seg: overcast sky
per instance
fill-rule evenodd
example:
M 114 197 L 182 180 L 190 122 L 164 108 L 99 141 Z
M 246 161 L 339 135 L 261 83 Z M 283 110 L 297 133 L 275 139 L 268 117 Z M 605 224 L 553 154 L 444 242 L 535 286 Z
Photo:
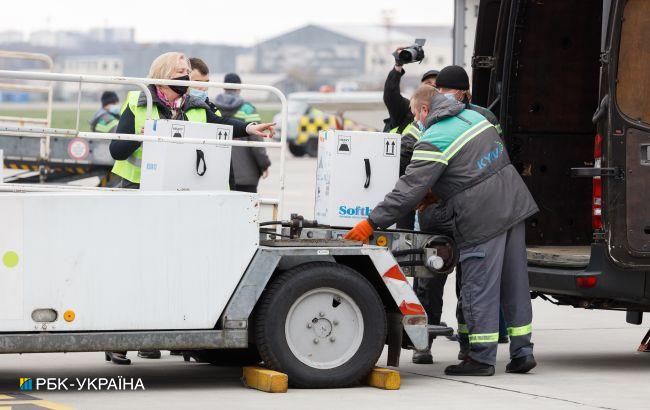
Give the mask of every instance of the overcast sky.
M 24 1 L 3 1 L 1 30 L 20 30 L 27 33 L 42 29 L 65 30 L 85 30 L 96 27 L 136 27 L 136 41 L 143 42 L 160 41 L 207 42 L 249 46 L 256 42 L 310 23 L 335 24 L 382 24 L 382 10 L 392 10 L 394 24 L 407 25 L 453 25 L 453 0 L 418 0 L 414 1 L 374 0 L 273 1 L 265 0 L 197 0 L 183 1 L 119 0 L 106 1 L 88 0 L 28 0 Z

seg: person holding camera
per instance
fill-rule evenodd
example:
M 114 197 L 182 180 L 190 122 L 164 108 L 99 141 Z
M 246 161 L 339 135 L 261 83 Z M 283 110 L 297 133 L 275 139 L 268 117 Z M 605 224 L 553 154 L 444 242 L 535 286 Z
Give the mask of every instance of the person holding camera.
M 419 131 L 417 127 L 414 123 L 414 119 L 409 106 L 410 101 L 401 95 L 400 86 L 401 79 L 405 73 L 403 66 L 410 63 L 422 61 L 424 54 L 422 47 L 424 40 L 416 40 L 416 44 L 410 47 L 398 48 L 393 54 L 395 61 L 395 65 L 388 75 L 384 86 L 383 99 L 390 117 L 384 120 L 385 125 L 384 132 L 394 132 L 402 134 L 407 131 L 408 126 L 413 124 L 415 129 Z M 421 83 L 436 87 L 436 78 L 439 73 L 437 70 L 429 70 L 421 77 Z
M 414 45 L 397 49 L 393 54 L 395 61 L 395 65 L 388 75 L 384 85 L 383 100 L 390 116 L 384 120 L 384 132 L 397 133 L 402 135 L 400 158 L 400 176 L 403 175 L 411 159 L 413 147 L 419 138 L 421 132 L 410 109 L 410 100 L 402 96 L 400 88 L 401 79 L 405 73 L 403 66 L 410 63 L 423 61 L 424 55 L 423 46 L 426 40 L 417 39 Z M 439 70 L 429 70 L 421 77 L 421 83 L 435 87 Z M 412 229 L 415 215 L 411 213 L 397 223 L 398 228 Z
M 401 134 L 400 169 L 398 175 L 402 176 L 411 160 L 413 148 L 420 138 L 421 130 L 411 111 L 410 100 L 401 95 L 400 82 L 405 73 L 403 66 L 409 63 L 420 61 L 424 58 L 423 44 L 425 40 L 416 40 L 415 44 L 409 47 L 399 48 L 393 53 L 395 60 L 395 65 L 388 75 L 384 86 L 383 99 L 390 117 L 385 120 L 384 132 L 388 132 Z M 443 299 L 443 291 L 446 280 L 446 275 L 440 275 L 433 278 L 414 278 L 414 290 L 427 313 L 429 324 L 439 325 L 441 320 Z M 398 229 L 413 229 L 415 213 L 413 210 L 397 220 L 396 225 Z M 418 364 L 430 364 L 434 362 L 430 350 L 422 352 L 414 352 L 412 362 Z M 429 70 L 421 77 L 421 83 L 432 87 L 436 87 L 436 79 L 439 73 L 437 70 Z

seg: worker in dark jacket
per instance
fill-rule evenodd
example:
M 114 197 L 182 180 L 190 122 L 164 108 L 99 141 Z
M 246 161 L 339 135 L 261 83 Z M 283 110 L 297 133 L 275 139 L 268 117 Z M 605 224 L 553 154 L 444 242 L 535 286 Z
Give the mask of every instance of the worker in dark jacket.
M 232 190 L 247 192 L 257 192 L 258 185 L 260 178 L 268 178 L 271 162 L 264 147 L 233 147 L 231 160 L 234 183 Z M 233 118 L 248 122 L 260 122 L 261 118 L 254 106 L 242 98 L 239 90 L 226 88 L 222 94 L 217 95 L 214 104 L 220 115 L 229 118 Z M 224 83 L 241 84 L 241 78 L 235 73 L 227 73 L 224 78 Z M 261 137 L 255 136 L 243 138 L 249 141 L 261 141 Z
M 475 111 L 466 109 L 463 103 L 447 98 L 432 88 L 423 86 L 418 89 L 411 100 L 411 108 L 414 116 L 426 130 L 416 145 L 411 163 L 392 191 L 373 210 L 368 219 L 360 222 L 346 235 L 346 239 L 366 241 L 375 230 L 389 227 L 402 215 L 420 204 L 429 196 L 434 195 L 445 201 L 451 216 L 454 236 L 459 248 L 463 269 L 461 292 L 463 314 L 469 337 L 470 349 L 469 356 L 458 365 L 446 367 L 445 373 L 452 375 L 494 375 L 498 339 L 499 305 L 503 307 L 511 338 L 510 351 L 511 360 L 505 371 L 524 374 L 536 366 L 531 340 L 532 328 L 532 311 L 528 284 L 524 220 L 539 211 L 536 204 L 516 169 L 511 163 L 502 141 L 495 128 L 485 117 Z
M 383 94 L 383 100 L 388 110 L 389 118 L 384 120 L 385 125 L 384 132 L 395 132 L 400 133 L 409 125 L 413 123 L 414 117 L 411 112 L 408 99 L 402 96 L 400 86 L 401 80 L 405 73 L 403 66 L 404 64 L 397 56 L 400 50 L 399 48 L 395 53 L 395 65 L 388 75 L 385 82 Z M 436 70 L 429 70 L 421 77 L 421 83 L 436 87 L 436 82 L 439 72 Z
M 153 118 L 215 123 L 233 126 L 233 138 L 239 138 L 252 135 L 262 137 L 272 137 L 274 132 L 274 124 L 268 124 L 246 123 L 239 120 L 221 117 L 212 112 L 205 102 L 189 95 L 187 86 L 149 86 L 153 99 Z M 142 155 L 142 144 L 137 141 L 116 140 L 111 142 L 110 147 L 111 156 L 116 160 L 112 172 L 121 178 L 115 186 L 126 188 L 138 188 L 140 181 L 140 166 Z M 119 123 L 116 132 L 126 134 L 142 134 L 146 117 L 146 96 L 140 92 L 130 92 L 126 103 L 123 107 Z M 189 80 L 190 67 L 188 59 L 181 53 L 171 52 L 159 56 L 152 64 L 149 74 L 149 78 L 184 80 Z
M 89 122 L 91 131 L 94 132 L 109 133 L 113 133 L 117 127 L 120 116 L 120 110 L 119 99 L 116 93 L 112 91 L 104 91 L 101 96 L 101 102 L 102 106 L 93 116 Z
M 465 108 L 475 111 L 484 116 L 488 121 L 494 125 L 500 135 L 501 133 L 501 127 L 495 115 L 488 109 L 471 103 L 472 96 L 469 90 L 470 87 L 468 75 L 464 68 L 454 65 L 445 67 L 441 70 L 436 80 L 436 87 L 445 97 L 459 101 L 465 104 Z
M 471 103 L 471 95 L 469 91 L 469 78 L 465 70 L 458 66 L 447 66 L 440 71 L 435 80 L 436 87 L 446 98 L 464 103 L 466 109 L 473 110 L 484 116 L 488 121 L 494 125 L 500 135 L 501 128 L 495 115 L 487 109 Z M 414 290 L 430 317 L 429 324 L 438 324 L 442 313 L 444 288 L 448 275 L 439 275 L 432 278 L 415 278 L 414 283 Z M 442 233 L 453 237 L 453 233 L 446 228 L 449 222 L 444 220 L 448 215 L 444 202 L 438 202 L 427 207 L 425 212 L 419 212 L 420 230 L 428 232 Z M 458 335 L 460 346 L 459 360 L 466 357 L 469 350 L 469 346 L 466 329 L 462 326 Z M 456 278 L 457 282 L 456 289 L 459 301 L 457 308 L 457 316 L 462 315 L 462 308 L 460 302 L 460 286 L 462 274 L 462 266 L 460 262 L 456 268 Z M 430 362 L 426 358 L 431 352 L 416 352 L 413 357 L 415 363 L 425 363 Z M 402 150 L 402 156 L 410 160 L 413 148 L 412 143 Z M 505 326 L 500 325 L 500 343 L 508 343 L 508 337 L 501 332 L 505 332 Z M 398 223 L 398 228 L 401 221 L 407 218 L 402 218 Z M 407 139 L 403 137 L 403 143 Z
M 466 108 L 477 112 L 485 117 L 488 121 L 494 125 L 497 132 L 501 135 L 501 128 L 497 118 L 491 111 L 485 108 L 471 103 L 472 96 L 469 91 L 470 86 L 468 74 L 463 67 L 451 65 L 446 67 L 441 70 L 436 80 L 436 88 L 448 99 L 459 101 L 464 104 Z M 417 289 L 418 295 L 422 295 L 424 300 L 435 306 L 440 301 L 439 311 L 442 311 L 443 286 L 431 280 L 419 280 Z M 425 212 L 419 212 L 421 230 L 434 232 L 440 232 L 432 222 L 446 217 L 445 205 L 442 201 L 428 207 Z M 460 347 L 459 360 L 465 358 L 469 351 L 469 343 L 466 328 L 460 327 L 458 337 Z M 459 302 L 457 308 L 457 317 L 462 317 L 462 310 L 460 294 L 460 286 L 462 274 L 462 267 L 459 262 L 456 269 L 456 291 Z M 507 331 L 503 314 L 500 313 L 499 343 L 508 343 Z M 438 212 L 442 215 L 431 215 Z M 454 233 L 448 233 L 451 237 Z

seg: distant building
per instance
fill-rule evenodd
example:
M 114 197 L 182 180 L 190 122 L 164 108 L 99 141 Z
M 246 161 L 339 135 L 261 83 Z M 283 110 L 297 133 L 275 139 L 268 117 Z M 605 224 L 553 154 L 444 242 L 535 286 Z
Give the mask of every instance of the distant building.
M 0 31 L 0 44 L 5 44 L 20 43 L 24 41 L 24 36 L 21 31 L 13 30 L 7 30 L 5 31 Z
M 372 75 L 380 74 L 384 76 L 389 67 L 394 64 L 394 59 L 392 53 L 396 48 L 412 44 L 413 38 L 399 31 L 376 25 L 336 25 L 332 26 L 325 26 L 330 30 L 337 32 L 364 43 L 364 59 L 361 74 Z
M 34 46 L 49 47 L 54 47 L 66 49 L 76 48 L 82 46 L 87 38 L 84 33 L 73 31 L 62 31 L 40 30 L 31 33 L 29 37 L 29 43 Z
M 208 66 L 211 72 L 231 72 L 236 70 L 236 59 L 239 54 L 245 52 L 245 48 L 218 44 L 182 43 L 132 43 L 132 44 L 120 46 L 112 46 L 113 54 L 118 55 L 124 59 L 124 75 L 135 77 L 146 77 L 148 73 L 150 66 L 154 59 L 165 52 L 176 51 L 184 53 L 189 57 L 197 57 L 203 59 Z
M 286 93 L 292 92 L 291 85 L 286 74 L 278 73 L 266 74 L 250 73 L 246 73 L 238 71 L 244 84 L 266 85 L 275 87 Z M 246 100 L 257 102 L 262 101 L 266 101 L 275 103 L 279 103 L 278 97 L 268 91 L 252 90 L 242 90 L 241 96 Z M 224 72 L 210 73 L 210 81 L 215 82 L 222 82 L 226 73 Z M 224 91 L 221 89 L 213 88 L 208 91 L 210 98 L 213 98 L 218 94 Z
M 129 28 L 109 27 L 107 28 L 99 28 L 91 29 L 88 34 L 89 39 L 95 41 L 102 42 L 125 43 L 133 43 L 135 40 L 135 28 Z
M 394 63 L 393 52 L 396 48 L 412 45 L 417 37 L 428 40 L 424 46 L 425 58 L 421 64 L 410 64 L 407 69 L 409 76 L 404 83 L 413 88 L 419 81 L 418 76 L 433 68 L 438 69 L 451 64 L 453 51 L 452 28 L 447 26 L 394 26 L 390 28 L 374 25 L 308 25 L 264 41 L 254 46 L 255 66 L 256 71 L 262 73 L 285 72 L 298 83 L 302 83 L 303 87 L 313 90 L 324 84 L 334 84 L 339 80 L 358 83 L 363 89 L 377 89 Z
M 27 43 L 20 32 L 0 32 L 1 49 L 9 51 L 43 53 L 52 57 L 55 62 L 54 72 L 115 76 L 146 77 L 153 60 L 161 54 L 171 51 L 183 52 L 190 57 L 200 57 L 206 62 L 212 72 L 231 72 L 236 70 L 236 63 L 238 56 L 252 53 L 250 48 L 217 44 L 183 43 L 135 43 L 135 30 L 131 28 L 108 27 L 93 29 L 87 32 L 40 30 L 30 34 Z M 27 70 L 42 69 L 43 64 L 38 62 L 8 59 L 0 59 L 0 69 L 19 70 Z M 106 89 L 114 89 L 124 96 L 126 88 L 120 90 L 117 86 L 105 85 L 84 84 L 82 98 L 86 101 L 97 101 L 100 92 Z M 65 100 L 76 99 L 78 87 L 76 83 L 61 83 L 56 84 L 55 98 Z M 248 67 L 249 71 L 255 71 L 249 57 Z
M 77 56 L 65 58 L 60 64 L 60 72 L 71 74 L 83 74 L 109 76 L 124 76 L 124 62 L 122 58 L 117 56 L 107 56 L 89 55 L 87 56 Z M 88 83 L 83 85 L 83 95 L 87 98 L 98 98 L 103 91 L 110 90 L 114 90 L 118 87 L 107 84 L 96 84 Z M 57 87 L 58 95 L 64 99 L 75 99 L 78 92 L 78 83 L 60 82 Z
M 235 72 L 240 73 L 251 73 L 255 72 L 256 68 L 256 60 L 254 52 L 245 52 L 247 53 L 240 54 L 236 56 L 235 65 Z
M 285 72 L 291 75 L 303 77 L 302 80 L 306 82 L 318 82 L 318 78 L 323 77 L 355 75 L 363 73 L 365 64 L 365 45 L 362 41 L 318 25 L 308 25 L 259 43 L 255 47 L 256 71 L 260 73 L 268 73 Z

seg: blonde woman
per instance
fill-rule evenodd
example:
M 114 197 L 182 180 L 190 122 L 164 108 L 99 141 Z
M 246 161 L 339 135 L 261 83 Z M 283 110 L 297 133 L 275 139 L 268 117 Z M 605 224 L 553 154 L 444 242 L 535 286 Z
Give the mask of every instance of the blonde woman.
M 233 126 L 233 138 L 240 138 L 249 136 L 272 137 L 274 133 L 274 124 L 265 124 L 247 123 L 234 119 L 217 117 L 202 99 L 189 95 L 187 86 L 149 85 L 153 99 L 152 116 L 156 119 L 168 119 L 225 124 Z M 110 153 L 116 161 L 112 171 L 118 178 L 111 185 L 124 188 L 139 188 L 142 147 L 140 142 L 115 140 L 110 143 Z M 128 94 L 126 102 L 123 106 L 116 133 L 131 134 L 142 134 L 146 118 L 146 98 L 141 91 L 133 91 Z M 188 59 L 183 53 L 170 52 L 161 55 L 152 62 L 148 77 L 159 79 L 188 80 L 191 69 Z M 126 356 L 126 352 L 106 352 L 106 360 L 118 364 L 128 365 L 132 362 Z M 140 351 L 138 355 L 144 358 L 160 358 L 160 350 Z
M 274 133 L 274 123 L 260 124 L 248 123 L 234 119 L 219 117 L 201 100 L 188 93 L 188 86 L 149 85 L 153 100 L 153 118 L 225 124 L 233 126 L 233 138 L 240 138 L 248 136 L 272 137 Z M 140 165 L 142 154 L 141 143 L 136 141 L 125 141 L 115 140 L 110 143 L 110 154 L 116 161 L 112 171 L 119 178 L 111 185 L 124 188 L 139 188 L 140 178 Z M 141 91 L 132 91 L 127 95 L 127 100 L 122 109 L 120 120 L 116 132 L 126 134 L 142 134 L 146 115 L 146 97 Z M 188 80 L 191 69 L 189 60 L 184 54 L 177 52 L 168 52 L 157 57 L 152 63 L 148 77 L 158 79 Z

